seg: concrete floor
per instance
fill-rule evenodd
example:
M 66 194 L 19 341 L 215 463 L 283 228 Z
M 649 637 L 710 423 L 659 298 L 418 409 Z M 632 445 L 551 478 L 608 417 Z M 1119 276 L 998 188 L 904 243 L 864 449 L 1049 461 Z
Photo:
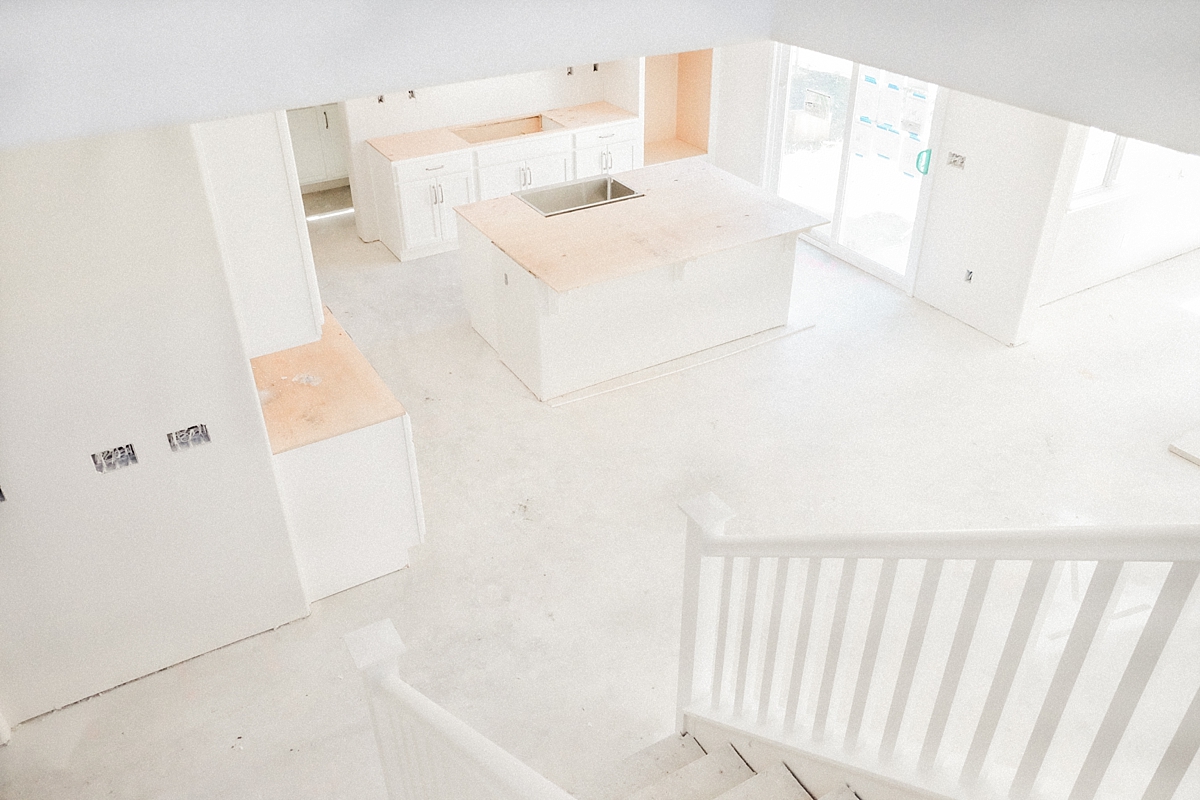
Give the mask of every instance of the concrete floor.
M 800 255 L 793 318 L 816 323 L 813 329 L 692 370 L 554 409 L 537 402 L 466 323 L 453 253 L 400 265 L 382 245 L 358 242 L 350 215 L 311 224 L 323 298 L 412 415 L 429 534 L 407 569 L 314 604 L 310 616 L 18 726 L 0 754 L 0 798 L 383 798 L 383 790 L 361 686 L 340 640 L 345 631 L 390 616 L 410 647 L 401 664 L 406 680 L 568 790 L 590 773 L 669 733 L 673 721 L 683 528 L 678 500 L 711 489 L 741 513 L 742 528 L 766 532 L 1200 521 L 1200 468 L 1166 451 L 1173 437 L 1200 424 L 1200 362 L 1194 357 L 1200 318 L 1180 305 L 1200 296 L 1200 250 L 1047 306 L 1030 344 L 1010 349 L 862 272 L 806 247 Z

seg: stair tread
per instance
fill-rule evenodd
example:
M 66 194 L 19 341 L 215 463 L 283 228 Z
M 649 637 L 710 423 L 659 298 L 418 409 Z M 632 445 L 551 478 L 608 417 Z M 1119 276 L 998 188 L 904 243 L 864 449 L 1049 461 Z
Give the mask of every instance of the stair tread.
M 754 773 L 731 745 L 725 744 L 702 757 L 675 770 L 654 783 L 639 790 L 628 796 L 628 800 L 713 800 L 736 785 L 753 777 Z
M 779 762 L 718 796 L 715 800 L 813 800 L 810 794 L 797 780 L 791 772 L 783 763 Z
M 685 734 L 673 734 L 625 758 L 614 768 L 607 769 L 590 784 L 574 794 L 582 800 L 622 800 L 637 791 L 656 782 L 676 770 L 705 756 L 705 752 L 692 736 Z

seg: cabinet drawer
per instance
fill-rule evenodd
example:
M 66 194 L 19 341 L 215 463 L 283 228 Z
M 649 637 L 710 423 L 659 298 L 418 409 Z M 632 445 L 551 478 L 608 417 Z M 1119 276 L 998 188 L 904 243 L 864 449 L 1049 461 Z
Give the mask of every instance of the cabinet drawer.
M 617 142 L 637 139 L 639 127 L 636 119 L 629 122 L 603 126 L 575 133 L 575 148 L 579 149 L 605 145 Z
M 446 174 L 470 171 L 473 167 L 471 150 L 463 150 L 440 155 L 394 162 L 393 167 L 396 183 L 399 184 L 414 180 L 439 177 Z
M 567 132 L 551 134 L 536 134 L 531 137 L 522 137 L 514 141 L 484 145 L 476 148 L 479 167 L 484 167 L 517 162 L 549 155 L 570 153 L 572 147 L 571 136 Z

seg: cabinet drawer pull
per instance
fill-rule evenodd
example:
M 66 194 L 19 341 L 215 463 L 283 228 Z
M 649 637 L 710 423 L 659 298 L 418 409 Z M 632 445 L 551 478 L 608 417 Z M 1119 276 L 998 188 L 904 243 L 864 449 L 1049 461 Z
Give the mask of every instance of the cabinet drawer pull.
M 602 139 L 605 138 L 610 138 L 615 136 L 615 132 L 612 133 L 610 133 L 597 136 Z
M 430 185 L 431 193 L 431 205 L 436 205 L 438 201 L 437 198 L 437 189 L 436 185 Z
M 443 187 L 439 184 L 437 187 L 437 196 L 439 204 L 444 203 L 444 194 Z
M 434 171 L 442 169 L 446 165 L 443 165 L 445 164 L 434 167 L 428 167 L 424 169 L 427 171 Z

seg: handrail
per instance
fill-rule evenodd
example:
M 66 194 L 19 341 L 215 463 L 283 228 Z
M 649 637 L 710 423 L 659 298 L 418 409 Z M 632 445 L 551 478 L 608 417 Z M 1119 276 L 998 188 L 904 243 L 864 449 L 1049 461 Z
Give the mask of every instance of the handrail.
M 860 759 L 872 748 L 878 749 L 877 768 L 931 776 L 944 748 L 968 748 L 955 781 L 971 797 L 998 736 L 1008 698 L 1025 689 L 1016 677 L 1023 664 L 1036 662 L 1041 675 L 1029 701 L 1041 708 L 1017 753 L 1020 763 L 1005 794 L 1013 800 L 1030 798 L 1044 771 L 1074 780 L 1068 800 L 1094 800 L 1119 748 L 1149 688 L 1157 693 L 1146 706 L 1176 705 L 1189 708 L 1167 747 L 1145 757 L 1162 756 L 1141 800 L 1169 800 L 1200 750 L 1200 692 L 1193 681 L 1153 682 L 1155 671 L 1200 578 L 1200 525 L 1091 526 L 802 536 L 726 535 L 733 511 L 711 492 L 680 504 L 687 519 L 677 707 L 679 732 L 686 732 L 687 714 L 712 714 L 769 738 L 796 736 L 799 693 L 807 699 L 802 727 L 810 744 Z M 1095 669 L 1084 671 L 1094 647 L 1106 647 L 1107 624 L 1129 616 L 1121 636 L 1138 633 L 1134 648 L 1102 666 L 1106 674 L 1119 669 L 1119 682 L 1095 693 Z M 1124 583 L 1136 564 L 1158 564 L 1156 599 L 1120 611 L 1110 606 L 1123 596 Z M 1088 752 L 1077 768 L 1064 760 L 1044 770 L 1048 758 L 1070 759 L 1050 749 L 1058 731 L 1075 725 Z M 932 706 L 908 702 L 919 669 L 941 675 Z M 956 708 L 967 709 L 974 732 L 969 740 L 950 741 L 948 723 Z M 1040 632 L 1051 606 L 1068 603 L 1068 628 L 1052 637 Z M 908 743 L 902 766 L 895 747 L 903 724 L 925 734 Z M 991 660 L 968 658 L 980 639 L 1004 646 Z M 987 691 L 982 709 L 960 704 L 963 686 Z M 1094 692 L 1086 704 L 1068 705 L 1083 674 Z M 870 696 L 877 711 L 868 746 L 861 727 Z M 707 612 L 703 659 L 697 649 L 702 588 Z M 936 621 L 942 649 L 925 647 L 931 620 Z M 914 562 L 902 591 L 896 591 L 899 563 Z M 948 586 L 942 578 L 947 561 L 964 561 Z M 1072 721 L 1102 708 L 1094 730 Z M 1081 594 L 1079 561 L 1096 564 Z M 1056 588 L 1070 571 L 1069 599 L 1056 600 Z M 791 610 L 787 650 L 781 628 L 785 605 Z M 858 651 L 842 647 L 849 629 L 858 637 Z M 877 659 L 884 638 L 891 642 L 890 659 Z M 836 689 L 844 706 L 834 715 L 830 704 Z M 1000 562 L 1028 562 L 1027 566 L 1011 565 L 1000 578 Z M 776 655 L 792 663 L 777 674 Z M 859 561 L 881 562 L 864 572 Z M 880 691 L 892 698 L 880 705 Z
M 571 795 L 400 679 L 397 657 L 406 650 L 391 621 L 386 619 L 347 635 L 345 639 L 370 694 L 377 741 L 390 797 L 394 800 L 441 800 L 454 795 L 454 787 L 446 784 L 447 779 L 461 782 L 465 777 L 460 770 L 448 769 L 444 752 L 449 751 L 480 776 L 476 790 L 492 797 L 513 800 L 576 800 Z M 410 723 L 416 734 L 415 740 L 405 739 Z
M 867 534 L 782 536 L 766 535 L 724 535 L 724 524 L 734 516 L 731 510 L 723 518 L 719 510 L 729 508 L 710 493 L 679 505 L 689 520 L 688 535 L 695 538 L 703 555 L 742 557 L 775 557 L 1030 560 L 1082 561 L 1095 560 L 1158 562 L 1163 561 L 1200 561 L 1200 524 L 1121 526 L 1063 526 L 1021 529 L 974 529 L 939 531 L 899 531 Z

